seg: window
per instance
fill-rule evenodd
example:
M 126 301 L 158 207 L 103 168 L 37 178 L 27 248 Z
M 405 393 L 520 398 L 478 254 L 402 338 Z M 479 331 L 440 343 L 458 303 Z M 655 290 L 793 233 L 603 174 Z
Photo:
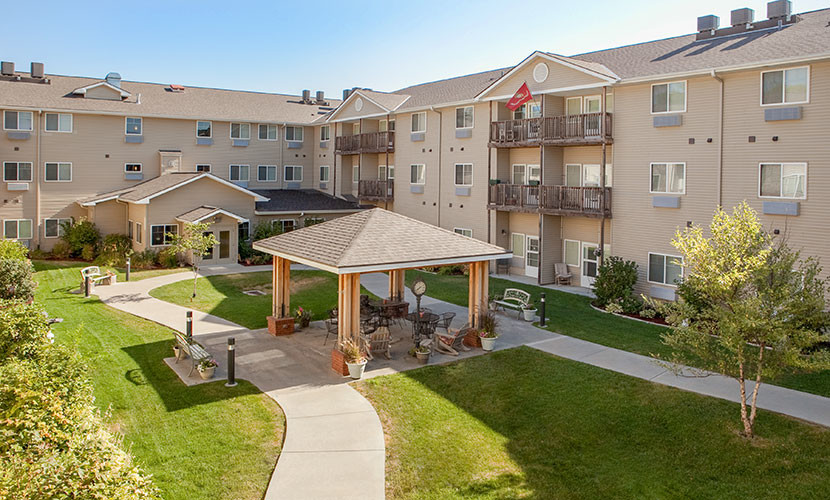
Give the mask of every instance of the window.
M 32 131 L 32 122 L 33 124 L 32 112 L 4 111 L 4 129 L 9 130 Z
M 571 187 L 579 187 L 582 185 L 581 176 L 582 168 L 581 164 L 567 164 L 566 167 L 566 177 L 565 181 L 566 186 Z
M 512 184 L 522 185 L 526 185 L 526 165 L 519 165 L 517 164 L 512 166 L 512 174 L 511 178 Z
M 71 224 L 71 219 L 67 218 L 48 218 L 44 220 L 44 238 L 57 238 L 63 236 L 64 232 L 64 224 Z
M 132 173 L 140 173 L 142 170 L 142 164 L 138 163 L 129 163 L 125 164 L 125 172 Z
M 249 181 L 249 165 L 229 165 L 229 179 L 232 181 Z
M 526 239 L 525 234 L 519 233 L 511 233 L 511 251 L 513 252 L 513 256 L 517 258 L 524 258 L 525 254 L 525 243 Z
M 293 231 L 295 228 L 295 220 L 293 219 L 283 219 L 279 221 L 280 226 L 283 233 Z
M 67 163 L 45 162 L 45 176 L 44 180 L 47 182 L 68 182 L 72 180 L 72 163 Z
M 15 239 L 24 240 L 32 238 L 32 221 L 29 219 L 20 219 L 16 220 L 12 219 L 8 219 L 4 221 L 4 238 L 9 239 Z
M 303 227 L 307 227 L 325 222 L 327 220 L 323 217 L 306 217 L 303 223 Z
M 241 242 L 248 241 L 250 237 L 250 223 L 246 221 L 247 222 L 242 222 L 238 223 L 238 241 Z
M 277 125 L 269 124 L 260 124 L 258 134 L 260 140 L 277 141 Z
M 125 133 L 128 135 L 142 135 L 142 117 L 127 117 L 125 123 Z
M 790 69 L 764 72 L 761 73 L 761 105 L 806 103 L 809 99 L 809 67 L 791 68 Z
M 277 181 L 277 167 L 274 165 L 258 165 L 258 171 L 257 180 L 261 182 L 273 182 Z
M 411 170 L 410 181 L 411 184 L 418 184 L 422 185 L 425 184 L 425 164 L 415 164 L 410 167 Z
M 240 140 L 250 140 L 250 124 L 246 123 L 230 123 L 230 138 Z
M 650 193 L 681 194 L 685 194 L 685 163 L 651 163 L 651 180 Z
M 132 220 L 128 220 L 128 237 L 130 240 L 134 240 L 134 223 Z
M 379 131 L 382 132 L 390 131 L 394 132 L 395 130 L 395 119 L 389 120 L 384 119 L 379 121 Z
M 328 165 L 324 165 L 319 167 L 319 178 L 320 182 L 328 182 L 330 178 L 330 168 Z
M 196 121 L 196 136 L 202 138 L 212 138 L 212 121 Z
M 322 126 L 320 130 L 320 141 L 329 141 L 330 139 L 330 127 L 331 126 L 327 125 L 326 126 Z
M 4 181 L 9 182 L 32 182 L 32 162 L 4 162 Z
M 648 281 L 650 282 L 675 286 L 682 278 L 682 257 L 653 253 L 649 253 Z
M 474 115 L 473 106 L 468 106 L 466 107 L 456 108 L 456 129 L 460 129 L 473 128 L 473 119 Z
M 473 181 L 472 175 L 473 169 L 473 164 L 455 164 L 455 186 L 471 186 Z
M 303 167 L 294 165 L 286 165 L 284 168 L 284 181 L 289 182 L 301 182 L 303 179 Z
M 686 112 L 686 81 L 657 84 L 652 85 L 652 113 L 663 113 Z
M 359 165 L 354 165 L 352 169 L 352 174 L 353 183 L 358 183 L 360 179 L 360 176 Z
M 793 199 L 806 199 L 806 177 L 807 163 L 766 163 L 760 164 L 759 183 L 759 197 L 767 197 Z
M 461 228 L 454 228 L 453 231 L 457 234 L 472 238 L 472 231 L 471 229 Z
M 68 133 L 72 132 L 72 114 L 45 113 L 45 131 Z
M 136 238 L 137 243 L 142 243 L 143 237 L 143 233 L 142 228 L 143 230 L 143 225 L 140 223 L 136 222 L 136 228 L 135 232 Z
M 176 225 L 151 225 L 151 246 L 157 246 L 170 245 L 172 242 L 171 234 L 177 234 L 178 226 Z
M 426 112 L 421 112 L 419 113 L 413 113 L 411 119 L 412 120 L 411 127 L 411 132 L 416 133 L 426 132 Z
M 303 142 L 303 131 L 304 131 L 303 127 L 293 126 L 285 126 L 285 140 L 290 141 Z
M 513 112 L 513 119 L 537 118 L 541 116 L 541 103 L 532 101 L 531 101 L 521 106 Z
M 582 113 L 582 97 L 572 97 L 566 99 L 566 115 L 577 115 Z
M 395 167 L 392 165 L 388 166 L 388 178 L 387 175 L 387 166 L 383 165 L 379 165 L 378 170 L 378 179 L 383 180 L 389 179 L 390 180 L 394 180 L 394 173 Z
M 198 164 L 200 165 L 196 165 L 196 172 L 200 172 L 209 173 L 211 172 L 211 165 L 205 164 Z
M 580 266 L 580 242 L 573 240 L 564 240 L 564 261 L 568 266 L 572 266 L 576 267 Z

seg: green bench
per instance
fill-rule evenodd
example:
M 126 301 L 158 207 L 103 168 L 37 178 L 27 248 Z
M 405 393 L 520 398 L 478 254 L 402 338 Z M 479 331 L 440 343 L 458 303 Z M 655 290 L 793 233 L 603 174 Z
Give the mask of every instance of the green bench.
M 191 369 L 187 376 L 190 376 L 195 368 L 201 361 L 212 358 L 211 354 L 206 351 L 201 345 L 188 339 L 183 333 L 176 331 L 175 334 L 177 343 L 181 348 L 191 359 Z M 178 357 L 174 363 L 178 363 Z

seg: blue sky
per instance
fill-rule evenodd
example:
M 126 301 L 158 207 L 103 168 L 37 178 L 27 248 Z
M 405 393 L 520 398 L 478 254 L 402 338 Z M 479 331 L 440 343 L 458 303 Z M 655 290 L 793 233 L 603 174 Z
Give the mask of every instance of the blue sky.
M 652 0 L 600 1 L 437 1 L 265 2 L 201 1 L 181 0 L 129 2 L 82 2 L 75 7 L 67 2 L 8 2 L 2 9 L 5 25 L 22 27 L 24 36 L 4 37 L 0 59 L 14 61 L 20 70 L 27 70 L 30 60 L 45 62 L 47 73 L 100 77 L 113 70 L 130 80 L 297 94 L 303 89 L 324 90 L 327 95 L 339 96 L 343 88 L 358 86 L 387 91 L 413 84 L 513 65 L 537 49 L 568 55 L 694 32 L 698 15 L 718 14 L 722 26 L 729 24 L 729 10 L 742 7 L 755 8 L 756 19 L 766 18 L 766 1 L 750 0 L 656 1 Z M 828 7 L 828 0 L 794 0 L 795 13 Z

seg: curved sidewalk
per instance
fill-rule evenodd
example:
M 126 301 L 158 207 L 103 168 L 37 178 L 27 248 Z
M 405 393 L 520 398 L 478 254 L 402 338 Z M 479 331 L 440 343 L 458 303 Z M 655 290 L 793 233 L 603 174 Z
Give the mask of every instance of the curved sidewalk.
M 194 334 L 216 356 L 223 354 L 227 336 L 234 336 L 237 340 L 237 377 L 251 382 L 280 405 L 286 417 L 286 431 L 283 446 L 265 496 L 266 500 L 287 499 L 383 499 L 385 495 L 385 448 L 383 430 L 378 416 L 371 404 L 348 384 L 349 380 L 339 376 L 316 359 L 309 361 L 305 345 L 299 345 L 289 337 L 274 337 L 261 330 L 252 331 L 222 318 L 193 310 Z M 95 293 L 105 304 L 183 332 L 185 328 L 187 308 L 156 299 L 149 295 L 149 291 L 160 286 L 193 278 L 192 272 L 185 272 L 95 288 Z M 199 276 L 268 271 L 270 266 L 245 267 L 238 265 L 203 268 Z M 252 349 L 239 349 L 247 343 Z M 239 355 L 246 350 L 253 351 L 249 354 Z

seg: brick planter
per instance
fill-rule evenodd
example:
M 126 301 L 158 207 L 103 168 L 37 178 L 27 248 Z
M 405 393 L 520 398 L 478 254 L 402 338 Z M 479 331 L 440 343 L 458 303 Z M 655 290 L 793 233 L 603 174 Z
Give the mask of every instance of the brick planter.
M 294 332 L 294 317 L 281 318 L 277 318 L 273 316 L 267 316 L 268 332 L 275 336 L 289 335 Z
M 334 371 L 339 374 L 345 376 L 349 376 L 349 372 L 348 367 L 346 364 L 344 354 L 340 351 L 336 349 L 332 349 L 331 354 L 331 366 Z
M 464 338 L 463 343 L 469 347 L 481 347 L 481 339 L 478 330 L 471 330 L 466 333 Z

